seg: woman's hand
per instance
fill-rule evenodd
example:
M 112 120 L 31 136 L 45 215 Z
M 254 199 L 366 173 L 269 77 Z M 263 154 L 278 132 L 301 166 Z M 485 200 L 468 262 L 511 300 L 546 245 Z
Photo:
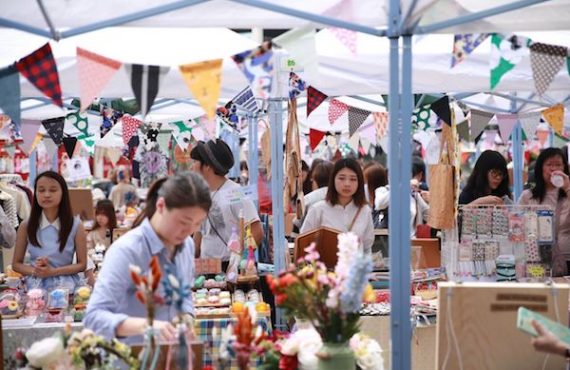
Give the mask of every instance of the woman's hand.
M 531 339 L 531 343 L 534 347 L 536 351 L 557 354 L 562 356 L 566 356 L 566 345 L 549 331 L 540 324 L 534 320 L 532 320 L 531 323 L 537 333 L 537 337 Z
M 50 266 L 46 264 L 47 265 L 39 266 L 35 266 L 33 276 L 40 278 L 44 278 L 51 277 L 55 275 L 55 269 Z
M 153 326 L 156 332 L 157 330 L 159 335 L 159 340 L 162 342 L 172 342 L 176 340 L 177 336 L 176 330 L 173 325 L 169 322 L 163 321 L 154 321 Z

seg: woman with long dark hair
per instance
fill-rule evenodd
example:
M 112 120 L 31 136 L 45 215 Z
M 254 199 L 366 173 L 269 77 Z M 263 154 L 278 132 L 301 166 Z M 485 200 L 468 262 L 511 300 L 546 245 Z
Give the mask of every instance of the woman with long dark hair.
M 86 240 L 86 233 L 78 217 L 73 217 L 67 185 L 62 176 L 55 172 L 47 171 L 42 173 L 36 178 L 34 186 L 34 195 L 31 213 L 29 219 L 21 224 L 18 230 L 15 250 L 12 264 L 14 271 L 18 272 L 27 277 L 27 285 L 32 288 L 39 287 L 48 290 L 59 287 L 65 287 L 73 290 L 80 282 L 79 273 L 85 270 L 87 263 Z M 30 264 L 23 263 L 27 251 L 30 257 Z M 77 254 L 77 263 L 72 262 Z
M 352 232 L 359 236 L 364 250 L 367 254 L 371 254 L 371 248 L 374 241 L 374 228 L 371 216 L 371 209 L 365 197 L 363 172 L 358 162 L 351 158 L 345 158 L 336 162 L 331 175 L 325 200 L 316 203 L 310 208 L 301 228 L 301 233 L 313 230 L 323 226 L 329 227 L 342 232 Z
M 524 205 L 544 205 L 548 206 L 555 211 L 555 221 L 556 239 L 552 249 L 552 270 L 553 276 L 563 276 L 568 274 L 568 264 L 570 261 L 570 200 L 568 193 L 570 190 L 569 170 L 566 158 L 560 148 L 547 148 L 540 153 L 536 161 L 534 170 L 535 184 L 534 188 L 523 191 L 519 200 L 519 204 Z
M 194 243 L 191 236 L 200 226 L 205 219 L 212 203 L 208 186 L 202 177 L 195 173 L 186 173 L 157 180 L 148 191 L 146 207 L 134 228 L 114 242 L 105 257 L 105 262 L 99 274 L 96 286 L 90 299 L 84 321 L 85 325 L 106 338 L 121 337 L 130 337 L 126 341 L 130 343 L 142 342 L 142 335 L 147 328 L 146 309 L 135 297 L 136 287 L 130 278 L 129 265 L 136 265 L 143 271 L 148 271 L 150 262 L 156 255 L 161 269 L 177 276 L 180 284 L 191 284 L 194 273 Z M 177 336 L 171 321 L 177 313 L 172 306 L 163 305 L 155 307 L 155 316 L 154 327 L 162 341 L 171 341 Z M 184 299 L 183 307 L 184 313 L 193 314 L 192 296 Z M 163 296 L 163 286 L 159 283 L 158 294 Z M 162 279 L 168 279 L 165 273 Z
M 93 248 L 97 245 L 105 245 L 105 247 L 109 247 L 110 243 L 110 238 L 106 237 L 117 227 L 117 221 L 114 207 L 112 201 L 105 199 L 97 202 L 95 209 L 95 224 L 92 230 L 87 234 L 87 242 L 88 250 Z
M 509 182 L 506 159 L 498 151 L 486 150 L 480 155 L 468 180 L 466 185 L 462 191 L 459 198 L 459 204 L 466 205 L 497 205 L 504 204 L 505 196 L 511 199 L 513 198 L 509 189 Z

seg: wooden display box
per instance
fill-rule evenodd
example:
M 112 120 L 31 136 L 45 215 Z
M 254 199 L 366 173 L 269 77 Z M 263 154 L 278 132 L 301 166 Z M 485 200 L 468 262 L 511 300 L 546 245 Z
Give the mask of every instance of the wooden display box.
M 193 370 L 201 370 L 203 367 L 203 361 L 204 343 L 196 341 L 191 343 L 191 346 L 193 354 Z M 160 345 L 160 350 L 161 352 L 158 361 L 157 366 L 154 370 L 164 370 L 168 368 L 167 363 L 168 352 L 170 345 Z M 138 356 L 138 355 L 142 349 L 142 346 L 132 346 L 132 351 L 133 355 Z M 170 369 L 185 370 L 187 369 L 179 369 L 175 364 L 171 363 Z M 172 345 L 172 354 L 174 354 L 175 347 Z
M 338 249 L 338 236 L 341 231 L 326 227 L 320 227 L 320 228 L 304 233 L 298 236 L 295 241 L 294 264 L 297 260 L 305 255 L 305 250 L 311 243 L 316 242 L 316 249 L 320 256 L 320 261 L 324 263 L 327 268 L 331 270 L 335 268 L 338 259 L 337 255 Z
M 201 275 L 216 274 L 220 274 L 222 271 L 221 263 L 221 259 L 213 258 L 195 258 L 195 275 L 197 276 Z
M 95 215 L 93 203 L 93 199 L 91 189 L 79 188 L 69 188 L 69 196 L 73 214 L 75 216 L 79 215 L 82 221 L 89 220 L 95 220 Z
M 542 369 L 546 354 L 535 351 L 531 343 L 531 336 L 517 329 L 517 311 L 520 305 L 557 321 L 555 306 L 558 306 L 560 324 L 568 325 L 568 302 L 570 285 L 564 284 L 555 284 L 551 286 L 537 283 L 465 283 L 459 284 L 447 282 L 439 284 L 438 299 L 439 307 L 437 325 L 436 348 L 436 369 L 442 369 L 448 355 L 447 369 L 460 369 L 457 352 L 459 351 L 464 370 L 488 370 L 505 369 L 528 370 Z M 550 355 L 546 369 L 564 369 L 565 359 L 560 356 Z M 457 343 L 452 339 L 457 337 Z

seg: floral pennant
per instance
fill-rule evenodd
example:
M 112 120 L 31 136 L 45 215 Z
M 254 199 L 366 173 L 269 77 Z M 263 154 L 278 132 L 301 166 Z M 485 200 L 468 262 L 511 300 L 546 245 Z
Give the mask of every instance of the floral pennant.
M 306 90 L 306 82 L 299 77 L 296 73 L 292 72 L 290 72 L 289 79 L 289 99 L 293 99 L 299 96 L 302 92 Z
M 530 40 L 526 38 L 514 35 L 507 39 L 497 34 L 493 34 L 491 40 L 491 56 L 490 63 L 491 67 L 490 80 L 491 91 L 496 87 L 504 75 L 515 67 L 527 51 L 528 44 Z
M 192 128 L 183 121 L 178 121 L 176 122 L 170 122 L 169 125 L 171 127 L 173 136 L 181 150 L 186 150 L 191 141 L 192 132 Z
M 268 99 L 270 96 L 272 85 L 274 72 L 272 44 L 271 42 L 265 42 L 257 48 L 234 55 L 232 58 L 237 65 L 244 74 L 250 85 L 255 97 L 263 99 Z
M 490 34 L 484 33 L 480 34 L 457 34 L 454 36 L 453 57 L 452 55 L 451 66 L 452 68 L 461 62 L 487 38 Z

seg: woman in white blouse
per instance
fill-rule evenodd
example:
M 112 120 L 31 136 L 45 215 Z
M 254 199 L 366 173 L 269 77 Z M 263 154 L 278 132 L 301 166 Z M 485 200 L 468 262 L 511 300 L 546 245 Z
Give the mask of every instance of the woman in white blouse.
M 371 214 L 371 210 L 366 199 L 364 188 L 364 179 L 362 169 L 356 160 L 349 158 L 337 161 L 332 172 L 325 200 L 315 203 L 309 210 L 301 229 L 301 234 L 323 226 L 335 229 L 341 232 L 353 232 L 359 237 L 365 252 L 370 255 L 374 239 L 374 229 Z

